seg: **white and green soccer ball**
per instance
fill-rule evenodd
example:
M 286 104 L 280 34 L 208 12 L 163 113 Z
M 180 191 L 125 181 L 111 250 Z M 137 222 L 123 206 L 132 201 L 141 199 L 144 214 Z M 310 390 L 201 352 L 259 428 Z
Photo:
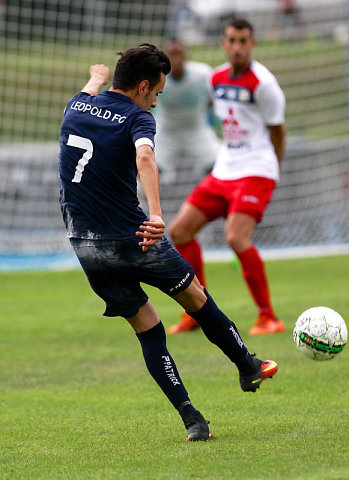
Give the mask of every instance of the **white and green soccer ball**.
M 310 308 L 303 312 L 297 320 L 293 332 L 294 340 L 299 351 L 308 357 L 317 360 L 328 360 L 337 356 L 343 349 L 347 341 L 348 334 L 346 325 L 344 320 L 339 313 L 330 308 L 322 306 Z

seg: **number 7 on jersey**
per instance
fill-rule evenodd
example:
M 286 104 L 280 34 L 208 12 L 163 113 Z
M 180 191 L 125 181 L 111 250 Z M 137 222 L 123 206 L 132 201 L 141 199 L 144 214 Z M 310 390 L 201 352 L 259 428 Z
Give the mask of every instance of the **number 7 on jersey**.
M 75 135 L 69 134 L 67 145 L 70 146 L 79 148 L 85 150 L 84 154 L 79 160 L 75 170 L 75 174 L 71 182 L 80 183 L 84 169 L 87 164 L 92 157 L 93 153 L 93 145 L 90 139 Z

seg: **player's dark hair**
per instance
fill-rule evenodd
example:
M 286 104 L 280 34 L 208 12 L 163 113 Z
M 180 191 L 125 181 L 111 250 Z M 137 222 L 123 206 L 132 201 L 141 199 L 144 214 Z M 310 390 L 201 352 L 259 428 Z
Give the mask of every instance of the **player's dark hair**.
M 149 43 L 144 43 L 134 47 L 130 48 L 122 52 L 118 52 L 120 57 L 116 65 L 113 80 L 113 88 L 127 91 L 135 87 L 143 80 L 148 80 L 150 89 L 153 89 L 160 80 L 162 72 L 166 75 L 171 71 L 171 65 L 166 53 Z
M 234 17 L 224 24 L 223 29 L 223 36 L 225 33 L 225 29 L 228 27 L 233 27 L 238 30 L 241 30 L 246 29 L 250 30 L 252 37 L 254 33 L 254 28 L 250 22 L 243 18 L 236 18 Z

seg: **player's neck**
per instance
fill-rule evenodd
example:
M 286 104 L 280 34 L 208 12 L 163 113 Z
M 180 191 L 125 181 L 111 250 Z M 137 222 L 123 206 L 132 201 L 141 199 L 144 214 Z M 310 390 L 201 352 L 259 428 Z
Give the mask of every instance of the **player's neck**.
M 174 80 L 181 80 L 184 75 L 184 70 L 180 70 L 182 71 L 175 72 L 171 72 L 171 75 Z
M 127 92 L 120 89 L 115 89 L 112 87 L 108 89 L 110 91 L 124 95 L 130 98 L 131 98 L 132 101 L 134 101 L 134 90 L 128 90 Z
M 239 76 L 246 72 L 250 67 L 251 65 L 251 60 L 249 60 L 249 61 L 243 64 L 236 65 L 232 64 L 230 70 L 229 74 L 233 77 Z

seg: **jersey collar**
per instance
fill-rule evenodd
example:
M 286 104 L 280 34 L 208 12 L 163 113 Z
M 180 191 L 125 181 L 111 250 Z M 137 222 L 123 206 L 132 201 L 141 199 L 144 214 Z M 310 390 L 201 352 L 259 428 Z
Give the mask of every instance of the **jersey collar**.
M 133 103 L 132 99 L 126 95 L 111 91 L 107 90 L 100 92 L 100 95 L 105 95 L 113 98 L 116 99 L 125 101 L 129 103 Z

